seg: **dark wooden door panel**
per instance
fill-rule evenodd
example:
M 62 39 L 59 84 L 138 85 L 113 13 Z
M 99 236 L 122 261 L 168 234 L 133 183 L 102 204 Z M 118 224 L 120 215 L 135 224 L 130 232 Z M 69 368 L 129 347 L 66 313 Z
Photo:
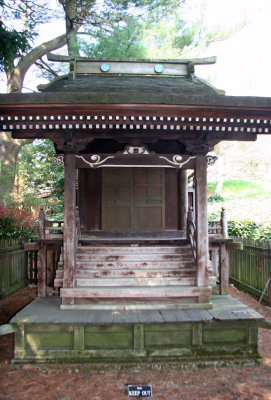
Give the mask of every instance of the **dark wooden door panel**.
M 113 168 L 111 169 L 103 169 L 102 210 L 102 226 L 104 230 L 160 230 L 165 228 L 164 171 L 162 168 Z
M 103 169 L 102 201 L 102 226 L 103 230 L 129 230 L 131 225 L 131 214 L 130 210 L 131 206 L 131 173 L 130 168 L 112 168 L 108 169 Z
M 83 231 L 101 230 L 101 214 L 102 192 L 102 173 L 101 169 L 79 169 L 78 184 L 78 197 L 79 213 L 82 232 Z

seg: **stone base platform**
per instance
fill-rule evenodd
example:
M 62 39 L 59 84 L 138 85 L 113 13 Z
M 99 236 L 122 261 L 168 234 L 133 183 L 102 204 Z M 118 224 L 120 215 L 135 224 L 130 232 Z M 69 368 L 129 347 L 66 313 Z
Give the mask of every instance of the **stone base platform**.
M 205 310 L 131 310 L 127 311 L 107 310 L 60 310 L 60 297 L 38 298 L 18 313 L 10 322 L 17 331 L 15 335 L 14 363 L 87 363 L 96 368 L 102 363 L 119 369 L 134 366 L 138 369 L 144 367 L 149 368 L 158 363 L 166 363 L 174 368 L 238 365 L 248 365 L 259 363 L 260 359 L 258 352 L 258 327 L 264 319 L 261 315 L 230 296 L 220 296 L 212 296 L 213 309 Z

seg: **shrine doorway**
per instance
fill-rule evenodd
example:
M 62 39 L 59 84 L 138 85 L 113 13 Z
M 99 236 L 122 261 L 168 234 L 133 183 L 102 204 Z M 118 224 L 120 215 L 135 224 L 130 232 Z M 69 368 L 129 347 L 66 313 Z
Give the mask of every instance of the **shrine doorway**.
M 165 229 L 165 180 L 163 168 L 143 168 L 145 167 L 133 168 L 128 167 L 126 168 L 104 168 L 102 174 L 102 230 L 107 231 L 156 231 Z

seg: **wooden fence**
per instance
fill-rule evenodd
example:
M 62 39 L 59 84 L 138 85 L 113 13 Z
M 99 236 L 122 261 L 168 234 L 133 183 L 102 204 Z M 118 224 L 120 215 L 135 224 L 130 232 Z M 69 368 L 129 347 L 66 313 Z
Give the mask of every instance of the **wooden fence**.
M 37 251 L 33 251 L 25 252 L 23 248 L 22 241 L 18 239 L 12 239 L 8 240 L 0 240 L 0 298 L 4 297 L 21 287 L 27 282 L 35 284 L 37 283 Z
M 262 297 L 262 301 L 270 306 L 271 306 L 271 241 L 264 241 L 234 237 L 235 241 L 243 242 L 243 250 L 238 250 L 234 249 L 229 251 L 230 267 L 230 282 L 234 284 L 237 287 L 259 299 Z

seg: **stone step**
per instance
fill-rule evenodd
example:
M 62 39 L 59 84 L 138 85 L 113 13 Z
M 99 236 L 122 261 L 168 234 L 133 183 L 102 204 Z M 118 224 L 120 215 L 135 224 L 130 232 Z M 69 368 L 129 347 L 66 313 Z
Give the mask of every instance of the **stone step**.
M 116 278 L 112 278 L 104 277 L 102 278 L 94 278 L 90 279 L 82 278 L 76 278 L 75 283 L 76 287 L 137 287 L 152 287 L 156 286 L 160 287 L 167 286 L 176 286 L 180 285 L 185 286 L 194 286 L 196 283 L 196 279 L 192 277 L 178 277 L 148 278 L 138 278 L 132 277 Z

